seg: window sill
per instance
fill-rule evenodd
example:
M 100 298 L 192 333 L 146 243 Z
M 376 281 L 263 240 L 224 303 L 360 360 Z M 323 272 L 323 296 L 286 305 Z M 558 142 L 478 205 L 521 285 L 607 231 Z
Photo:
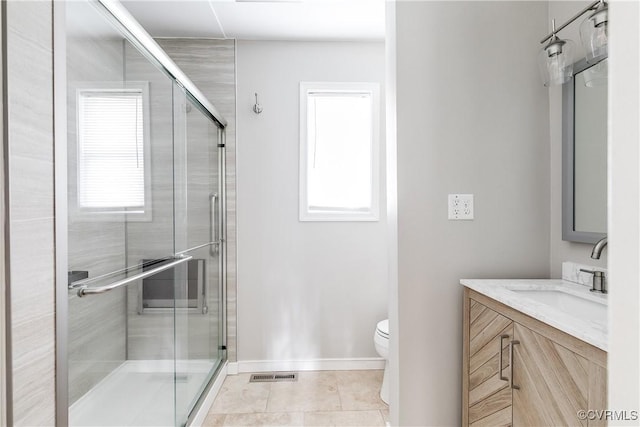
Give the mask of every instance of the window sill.
M 301 212 L 299 218 L 299 222 L 378 222 L 380 219 L 378 213 L 354 213 L 352 214 L 343 212 L 335 213 L 326 212 L 320 213 Z

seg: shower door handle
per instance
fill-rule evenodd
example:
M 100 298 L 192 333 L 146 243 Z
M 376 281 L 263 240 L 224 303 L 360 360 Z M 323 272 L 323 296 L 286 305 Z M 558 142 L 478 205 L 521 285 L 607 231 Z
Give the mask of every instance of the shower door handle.
M 217 206 L 218 204 L 218 196 L 217 192 L 210 195 L 210 216 L 211 220 L 210 229 L 210 240 L 212 244 L 218 245 L 221 243 L 220 240 L 218 227 L 215 225 L 219 222 L 218 218 L 219 218 Z

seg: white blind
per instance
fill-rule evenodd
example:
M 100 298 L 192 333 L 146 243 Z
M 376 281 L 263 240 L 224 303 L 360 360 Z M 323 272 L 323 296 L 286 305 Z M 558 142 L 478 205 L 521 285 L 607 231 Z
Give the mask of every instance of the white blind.
M 369 211 L 372 207 L 372 98 L 370 93 L 334 93 L 320 92 L 308 94 L 307 115 L 308 113 L 307 189 L 308 209 L 339 211 Z
M 80 208 L 101 208 L 106 210 L 123 209 L 144 210 L 145 199 L 144 140 L 143 96 L 142 91 L 134 90 L 122 92 L 110 92 L 84 91 L 80 93 L 78 105 L 78 139 L 78 202 Z

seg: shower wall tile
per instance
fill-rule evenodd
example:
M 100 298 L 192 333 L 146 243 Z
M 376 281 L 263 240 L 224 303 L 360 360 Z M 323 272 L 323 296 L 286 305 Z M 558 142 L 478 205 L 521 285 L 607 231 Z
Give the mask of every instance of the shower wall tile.
M 174 328 L 175 320 L 173 312 L 162 313 L 162 312 L 138 314 L 138 309 L 139 291 L 138 284 L 127 287 L 128 297 L 128 306 L 127 310 L 128 320 L 128 325 L 127 338 L 129 343 L 128 348 L 128 360 L 170 360 L 174 358 Z
M 53 303 L 54 257 L 52 249 L 54 245 L 53 231 L 54 227 L 52 217 L 32 220 L 21 220 L 13 219 L 11 223 L 11 265 L 12 307 L 12 321 L 13 325 L 29 323 L 34 318 L 53 314 Z
M 227 356 L 230 361 L 236 361 L 236 220 L 236 163 L 235 159 L 236 145 L 236 95 L 235 42 L 231 40 L 197 39 L 161 39 L 155 39 L 173 60 L 215 106 L 228 122 L 226 130 L 226 161 L 227 225 L 227 349 Z
M 41 181 L 34 179 L 21 179 L 13 179 L 11 183 L 11 192 L 12 212 L 14 217 L 26 220 L 53 216 L 53 200 L 50 188 Z M 26 176 L 34 177 L 42 175 L 42 171 L 52 171 L 53 165 L 51 159 L 47 160 L 42 160 L 35 157 L 31 157 L 20 155 L 14 152 L 11 156 L 11 169 L 18 171 Z M 53 176 L 49 176 L 47 181 L 52 181 Z
M 55 388 L 55 339 L 54 294 L 53 218 L 31 220 L 11 220 L 11 231 L 12 340 L 14 403 L 14 425 L 51 425 L 53 420 L 55 402 L 53 392 Z
M 124 48 L 124 63 L 125 77 L 126 81 L 143 81 L 149 84 L 151 156 L 150 162 L 151 168 L 151 221 L 128 222 L 126 232 L 127 264 L 132 265 L 138 264 L 144 259 L 168 257 L 174 255 L 174 174 L 172 166 L 174 153 L 173 142 L 174 133 L 173 124 L 173 87 L 171 81 L 130 44 L 126 42 Z
M 11 335 L 13 406 L 13 426 L 36 426 L 53 425 L 55 421 L 55 359 L 54 270 L 53 171 L 53 110 L 52 3 L 45 1 L 31 2 L 7 2 L 7 44 L 8 118 L 10 217 L 9 238 L 10 242 Z
M 121 269 L 125 267 L 125 224 L 114 222 L 84 222 L 70 218 L 68 240 L 68 248 L 69 270 L 81 270 L 89 272 L 89 277 L 94 277 Z
M 69 404 L 72 404 L 115 369 L 122 364 L 126 356 L 126 314 L 125 307 L 126 295 L 124 289 L 117 289 L 102 295 L 80 298 L 74 293 L 70 293 L 68 311 L 69 336 L 68 347 L 68 378 Z
M 152 215 L 151 221 L 129 222 L 126 229 L 126 242 L 127 264 L 132 265 L 139 264 L 145 259 L 163 258 L 174 255 L 174 115 L 173 86 L 170 80 L 131 45 L 127 42 L 124 47 L 124 67 L 126 81 L 146 81 L 149 86 L 151 149 L 151 193 Z M 172 312 L 138 313 L 139 291 L 138 284 L 127 286 L 127 359 L 132 360 L 166 360 L 174 358 L 174 317 Z
M 32 317 L 28 322 L 12 325 L 13 365 L 13 413 L 13 426 L 48 426 L 55 425 L 55 339 L 44 336 L 49 334 L 54 328 L 55 319 L 51 314 L 38 317 Z
M 88 271 L 90 278 L 125 268 L 126 257 L 125 222 L 101 221 L 77 215 L 75 210 L 77 173 L 77 126 L 76 95 L 79 87 L 119 84 L 123 81 L 123 44 L 121 40 L 81 37 L 67 35 L 67 142 L 69 219 L 68 226 L 68 269 Z M 126 294 L 120 290 L 95 297 L 78 298 L 74 292 L 69 292 L 68 307 L 68 358 L 69 401 L 71 405 L 126 359 Z

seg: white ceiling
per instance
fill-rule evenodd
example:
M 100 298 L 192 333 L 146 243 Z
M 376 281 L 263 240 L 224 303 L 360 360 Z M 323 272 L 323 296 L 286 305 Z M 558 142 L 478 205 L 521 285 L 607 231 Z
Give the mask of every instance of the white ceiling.
M 383 40 L 385 28 L 384 16 L 385 0 L 227 0 L 223 1 L 203 0 L 121 0 L 122 3 L 153 37 L 196 37 L 231 38 L 253 40 Z

